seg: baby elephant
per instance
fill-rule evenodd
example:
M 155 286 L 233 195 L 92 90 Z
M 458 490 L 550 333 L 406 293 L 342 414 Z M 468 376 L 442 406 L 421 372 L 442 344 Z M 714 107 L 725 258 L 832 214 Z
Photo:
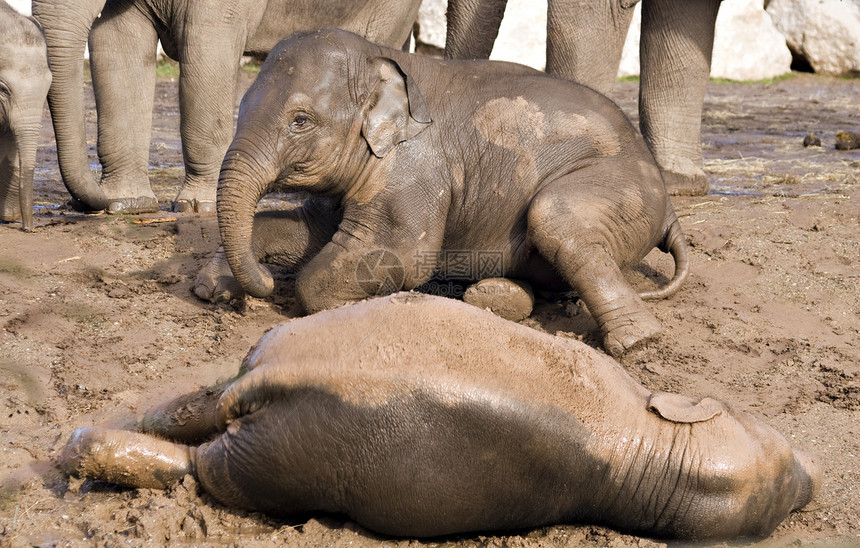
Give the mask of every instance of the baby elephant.
M 430 536 L 480 531 L 500 531 L 563 523 L 595 523 L 642 535 L 684 539 L 724 539 L 767 536 L 790 512 L 810 502 L 820 482 L 820 471 L 812 458 L 791 448 L 781 435 L 758 420 L 710 398 L 693 399 L 670 393 L 651 393 L 628 376 L 613 359 L 576 340 L 547 335 L 456 300 L 413 293 L 400 293 L 286 322 L 267 332 L 244 360 L 241 376 L 227 385 L 183 396 L 148 412 L 141 422 L 145 434 L 89 428 L 78 428 L 58 458 L 65 472 L 130 486 L 163 487 L 194 473 L 204 488 L 222 503 L 279 515 L 320 511 L 342 513 L 371 530 L 397 536 Z
M 309 314 L 374 295 L 419 287 L 433 277 L 475 280 L 501 276 L 526 280 L 542 288 L 577 292 L 603 332 L 605 349 L 617 355 L 659 333 L 661 325 L 641 300 L 674 293 L 688 272 L 686 243 L 653 156 L 617 105 L 592 90 L 516 64 L 482 61 L 444 61 L 381 47 L 345 31 L 325 30 L 292 35 L 273 50 L 241 104 L 237 132 L 221 168 L 217 207 L 223 247 L 198 278 L 195 291 L 201 298 L 216 299 L 239 286 L 254 297 L 266 297 L 273 289 L 272 277 L 258 262 L 278 263 L 298 272 L 295 294 Z M 676 273 L 666 287 L 639 296 L 624 278 L 620 269 L 637 263 L 656 246 L 674 256 Z M 272 188 L 309 192 L 310 196 L 296 211 L 254 213 L 260 198 Z
M 0 0 L 0 221 L 14 221 L 21 218 L 24 230 L 33 230 L 32 200 L 34 171 L 44 103 L 51 83 L 51 74 L 48 66 L 46 46 L 42 30 L 34 20 L 22 15 Z

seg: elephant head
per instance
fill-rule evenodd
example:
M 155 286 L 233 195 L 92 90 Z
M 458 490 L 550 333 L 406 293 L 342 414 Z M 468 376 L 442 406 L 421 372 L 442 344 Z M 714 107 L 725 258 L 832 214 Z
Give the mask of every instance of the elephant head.
M 272 292 L 272 277 L 259 264 L 252 251 L 251 236 L 254 212 L 258 202 L 271 186 L 326 196 L 343 196 L 367 180 L 378 158 L 384 158 L 395 145 L 420 133 L 431 122 L 422 96 L 408 74 L 378 47 L 348 33 L 332 29 L 295 34 L 281 43 L 270 53 L 256 81 L 244 96 L 240 108 L 236 135 L 224 159 L 219 178 L 217 205 L 222 241 L 226 257 L 237 280 L 250 295 L 263 298 Z M 340 36 L 336 42 L 350 47 L 337 46 L 325 39 L 334 32 Z
M 21 216 L 24 230 L 33 229 L 32 204 L 34 169 L 43 108 L 48 88 L 51 83 L 51 73 L 48 67 L 44 37 L 38 25 L 31 19 L 20 15 L 5 3 L 0 3 L 0 220 L 13 220 Z
M 57 143 L 58 155 L 62 178 L 74 201 L 82 209 L 99 210 L 107 208 L 108 199 L 90 171 L 86 146 L 83 85 L 83 55 L 91 27 L 105 5 L 106 0 L 90 0 L 69 3 L 33 0 L 32 5 L 33 17 L 43 26 L 53 78 L 48 96 Z

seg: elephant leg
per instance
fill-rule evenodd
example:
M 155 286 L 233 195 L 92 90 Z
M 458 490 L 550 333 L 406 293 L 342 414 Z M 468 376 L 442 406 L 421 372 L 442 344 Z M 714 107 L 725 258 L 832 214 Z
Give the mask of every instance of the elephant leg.
M 108 199 L 107 212 L 112 213 L 140 213 L 157 211 L 158 205 L 148 179 L 149 151 L 155 80 L 155 58 L 157 36 L 150 20 L 136 9 L 118 8 L 109 3 L 93 26 L 90 38 L 91 67 L 98 114 L 98 152 L 102 167 L 102 188 Z
M 138 430 L 143 433 L 152 435 L 169 440 L 194 445 L 201 443 L 213 437 L 218 432 L 217 417 L 217 403 L 224 390 L 233 380 L 211 387 L 203 387 L 197 391 L 174 398 L 147 410 L 138 425 Z
M 289 211 L 265 211 L 255 214 L 252 232 L 252 249 L 258 261 L 283 266 L 296 272 L 327 244 L 335 232 L 342 217 L 341 211 L 331 209 L 328 205 L 315 198 L 308 198 L 303 206 Z M 225 302 L 244 295 L 243 289 L 233 275 L 222 247 L 219 247 L 215 254 L 198 274 L 194 286 L 194 292 L 201 299 L 216 302 Z
M 652 151 L 661 169 L 668 192 L 673 195 L 704 195 L 709 189 L 708 177 L 704 174 L 701 144 L 701 123 L 703 103 L 709 77 L 715 26 L 720 0 L 677 1 L 673 0 L 652 0 L 643 3 L 640 54 L 641 71 L 639 104 L 641 132 Z
M 487 309 L 499 316 L 512 321 L 520 321 L 530 316 L 533 309 L 535 301 L 534 293 L 530 283 L 525 281 L 506 278 L 485 278 L 467 288 L 463 296 L 463 301 L 479 308 Z
M 234 126 L 233 116 L 240 58 L 246 41 L 246 26 L 221 15 L 223 10 L 214 10 L 205 3 L 201 2 L 189 7 L 189 19 L 178 32 L 180 59 L 179 93 L 181 116 L 181 132 L 185 175 L 184 182 L 173 202 L 173 210 L 180 212 L 214 213 L 219 172 L 221 164 L 233 136 Z
M 446 31 L 445 57 L 451 59 L 488 59 L 492 51 L 506 7 L 507 0 L 449 0 L 446 15 L 447 24 Z
M 192 449 L 188 446 L 165 441 L 148 435 L 120 430 L 113 430 L 96 427 L 77 428 L 58 456 L 58 465 L 65 473 L 73 476 L 90 478 L 125 486 L 162 489 L 181 480 L 185 475 L 194 473 Z
M 661 332 L 661 325 L 623 275 L 620 269 L 617 249 L 638 246 L 628 238 L 631 232 L 637 232 L 632 227 L 622 226 L 617 218 L 617 197 L 608 196 L 604 199 L 597 193 L 589 191 L 589 185 L 581 178 L 600 177 L 600 167 L 596 170 L 588 168 L 566 176 L 540 191 L 531 204 L 528 213 L 528 240 L 550 262 L 584 302 L 603 333 L 603 347 L 614 356 L 618 356 L 635 347 L 656 337 Z
M 616 0 L 595 2 L 588 0 L 549 0 L 547 18 L 546 71 L 558 75 L 606 94 L 611 90 L 615 82 L 626 36 L 632 17 L 636 0 Z

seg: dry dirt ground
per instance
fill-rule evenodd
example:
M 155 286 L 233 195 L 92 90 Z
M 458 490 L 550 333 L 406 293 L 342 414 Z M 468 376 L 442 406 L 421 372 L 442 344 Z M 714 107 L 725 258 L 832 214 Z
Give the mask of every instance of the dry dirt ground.
M 190 290 L 196 272 L 218 241 L 215 218 L 171 214 L 165 209 L 182 175 L 175 82 L 162 79 L 158 84 L 151 175 L 164 209 L 144 225 L 138 217 L 76 214 L 67 207 L 47 111 L 37 172 L 36 231 L 23 234 L 15 224 L 0 226 L 0 546 L 145 546 L 172 543 L 257 546 L 285 543 L 304 546 L 337 545 L 656 546 L 662 543 L 591 526 L 560 525 L 509 534 L 415 541 L 379 538 L 339 516 L 307 516 L 285 521 L 222 507 L 206 495 L 190 477 L 170 491 L 121 489 L 96 482 L 66 479 L 52 465 L 52 458 L 77 426 L 96 424 L 127 426 L 153 402 L 232 375 L 248 349 L 270 325 L 297 314 L 290 279 L 280 272 L 281 286 L 274 298 L 216 305 L 198 301 Z M 833 149 L 837 130 L 860 131 L 860 81 L 800 75 L 770 84 L 711 83 L 705 107 L 703 139 L 713 190 L 708 196 L 673 199 L 691 246 L 692 275 L 676 297 L 649 304 L 666 327 L 662 338 L 623 360 L 629 373 L 649 388 L 724 399 L 771 424 L 798 446 L 817 455 L 824 468 L 823 489 L 809 508 L 791 515 L 762 546 L 860 546 L 860 152 Z M 539 304 L 528 326 L 595 344 L 592 321 L 575 304 L 563 301 Z M 668 273 L 672 263 L 656 251 L 630 276 L 636 284 L 648 284 L 654 269 Z M 636 83 L 621 83 L 614 98 L 635 119 Z M 804 149 L 802 139 L 809 130 L 819 133 L 824 146 Z M 94 163 L 95 119 L 90 112 L 91 151 Z

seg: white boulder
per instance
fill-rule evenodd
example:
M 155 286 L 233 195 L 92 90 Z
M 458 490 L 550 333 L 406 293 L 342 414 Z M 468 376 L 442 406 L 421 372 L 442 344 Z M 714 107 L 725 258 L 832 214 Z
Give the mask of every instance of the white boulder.
M 764 0 L 724 0 L 718 13 L 711 67 L 711 77 L 743 81 L 768 79 L 790 72 L 792 57 L 785 38 L 779 31 L 771 18 L 764 9 Z
M 6 0 L 7 4 L 20 13 L 27 16 L 31 15 L 31 0 Z
M 834 75 L 860 74 L 860 0 L 769 0 L 766 4 L 766 9 L 796 55 L 805 59 L 815 72 Z
M 417 24 L 418 23 L 417 33 L 415 37 L 416 42 L 436 48 L 444 50 L 446 38 L 446 18 L 447 0 L 423 0 L 419 9 Z

